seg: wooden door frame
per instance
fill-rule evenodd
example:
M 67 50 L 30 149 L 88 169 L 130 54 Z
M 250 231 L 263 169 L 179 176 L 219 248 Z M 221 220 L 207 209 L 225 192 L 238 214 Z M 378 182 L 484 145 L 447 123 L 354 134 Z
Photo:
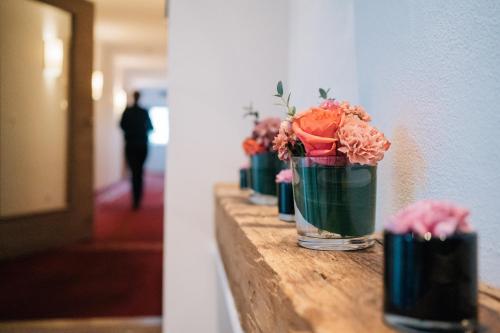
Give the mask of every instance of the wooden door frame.
M 93 67 L 93 25 L 94 5 L 84 0 L 35 0 L 61 9 L 72 14 L 72 36 L 69 59 L 68 125 L 67 176 L 67 206 L 65 210 L 36 214 L 32 214 L 21 216 L 0 218 L 0 259 L 21 255 L 67 244 L 92 237 L 93 213 L 93 105 L 91 90 L 91 79 Z

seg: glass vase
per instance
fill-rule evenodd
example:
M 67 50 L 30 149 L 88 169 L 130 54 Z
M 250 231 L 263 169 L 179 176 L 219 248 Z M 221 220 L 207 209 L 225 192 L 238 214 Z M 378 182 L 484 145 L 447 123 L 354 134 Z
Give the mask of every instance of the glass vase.
M 278 207 L 279 219 L 286 222 L 292 222 L 295 220 L 294 211 L 294 207 L 293 190 L 292 183 L 288 182 L 277 182 L 278 202 Z
M 384 235 L 384 317 L 386 321 L 394 326 L 420 330 L 446 332 L 473 332 L 477 327 L 478 300 L 477 271 L 477 235 L 473 233 L 456 234 L 444 239 L 431 237 L 423 238 L 410 233 L 404 234 L 396 234 L 386 231 Z
M 249 168 L 240 168 L 239 173 L 239 186 L 241 190 L 244 190 L 249 188 L 250 186 L 249 175 L 250 171 Z
M 251 156 L 251 188 L 253 192 L 249 198 L 252 203 L 260 205 L 277 205 L 277 191 L 275 179 L 276 176 L 283 167 L 283 163 L 279 159 L 276 152 L 266 152 L 264 153 L 256 154 Z
M 295 205 L 295 217 L 298 236 L 298 244 L 303 247 L 318 250 L 354 250 L 366 248 L 374 244 L 372 237 L 375 225 L 376 195 L 376 166 L 362 165 L 347 165 L 344 157 L 331 156 L 333 157 L 292 157 L 294 203 Z

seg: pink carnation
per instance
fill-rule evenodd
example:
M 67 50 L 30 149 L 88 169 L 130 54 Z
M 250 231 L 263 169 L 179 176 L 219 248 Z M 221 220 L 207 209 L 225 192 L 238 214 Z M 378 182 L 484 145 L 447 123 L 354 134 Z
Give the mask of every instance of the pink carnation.
M 371 121 L 371 116 L 366 112 L 362 106 L 354 105 L 350 105 L 349 101 L 344 101 L 340 103 L 340 109 L 345 113 L 347 117 L 357 116 L 360 120 L 368 122 Z
M 333 111 L 340 110 L 344 113 L 346 117 L 351 117 L 355 116 L 361 120 L 368 122 L 371 121 L 371 116 L 366 112 L 362 106 L 355 105 L 351 105 L 348 101 L 344 101 L 340 102 L 337 100 L 328 99 L 321 103 L 320 108 Z
M 339 151 L 346 154 L 350 163 L 356 163 L 366 165 L 376 165 L 379 161 L 383 159 L 385 151 L 389 150 L 390 143 L 381 132 L 360 119 L 352 117 L 353 118 L 347 118 L 341 125 L 337 133 L 340 144 L 338 150 Z
M 340 102 L 338 100 L 332 99 L 328 99 L 326 100 L 320 104 L 319 108 L 330 110 L 334 110 L 340 106 Z
M 277 151 L 279 159 L 284 160 L 290 160 L 290 146 L 294 146 L 297 140 L 295 134 L 293 133 L 291 121 L 286 120 L 281 123 L 278 135 L 274 138 L 273 143 L 273 150 Z
M 452 235 L 457 232 L 466 233 L 471 232 L 472 228 L 468 219 L 470 213 L 467 209 L 459 207 L 449 202 L 444 201 L 422 200 L 408 206 L 400 211 L 390 218 L 386 226 L 386 230 L 398 234 L 402 234 L 412 232 L 423 237 L 425 235 L 429 233 L 433 236 L 442 238 Z
M 292 181 L 293 174 L 291 169 L 283 169 L 285 170 L 281 170 L 276 176 L 276 183 L 291 183 Z
M 279 131 L 281 120 L 278 118 L 266 118 L 256 124 L 253 131 L 252 136 L 256 141 L 259 144 L 270 152 L 273 140 Z

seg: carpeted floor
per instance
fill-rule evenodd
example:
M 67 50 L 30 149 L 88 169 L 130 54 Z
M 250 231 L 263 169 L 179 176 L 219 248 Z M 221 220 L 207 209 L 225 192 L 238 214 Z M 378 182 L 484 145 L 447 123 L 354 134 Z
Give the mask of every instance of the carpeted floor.
M 95 218 L 95 236 L 92 242 L 76 244 L 62 249 L 45 252 L 27 257 L 0 262 L 0 320 L 40 319 L 47 318 L 75 318 L 109 316 L 161 316 L 163 213 L 163 177 L 149 174 L 146 178 L 146 190 L 142 209 L 138 211 L 131 211 L 128 182 L 123 182 L 100 194 L 96 197 Z

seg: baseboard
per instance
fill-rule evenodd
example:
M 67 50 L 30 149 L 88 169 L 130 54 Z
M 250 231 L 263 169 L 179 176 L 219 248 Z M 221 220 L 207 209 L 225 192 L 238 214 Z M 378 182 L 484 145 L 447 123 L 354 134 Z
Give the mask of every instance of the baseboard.
M 221 291 L 223 296 L 226 309 L 229 320 L 232 333 L 244 333 L 241 324 L 238 312 L 234 298 L 232 294 L 227 276 L 218 247 L 214 242 L 213 246 L 213 250 L 215 259 L 215 263 L 217 276 L 219 280 L 219 286 L 222 290 Z M 220 312 L 223 309 L 219 309 Z
M 100 318 L 74 319 L 58 319 L 36 320 L 0 322 L 0 332 L 5 333 L 99 333 L 121 333 L 125 332 L 132 333 L 161 333 L 162 320 L 161 317 L 104 317 Z

